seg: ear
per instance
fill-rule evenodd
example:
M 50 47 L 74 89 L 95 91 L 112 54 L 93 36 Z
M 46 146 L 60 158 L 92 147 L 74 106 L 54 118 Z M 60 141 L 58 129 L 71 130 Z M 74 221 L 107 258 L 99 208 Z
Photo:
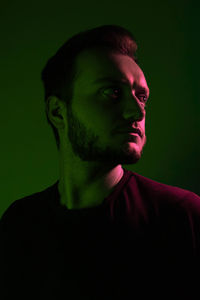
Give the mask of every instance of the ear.
M 66 104 L 60 99 L 56 96 L 52 95 L 53 96 L 49 96 L 46 101 L 46 114 L 47 114 L 49 119 L 56 128 L 63 128 L 65 125 L 66 108 Z

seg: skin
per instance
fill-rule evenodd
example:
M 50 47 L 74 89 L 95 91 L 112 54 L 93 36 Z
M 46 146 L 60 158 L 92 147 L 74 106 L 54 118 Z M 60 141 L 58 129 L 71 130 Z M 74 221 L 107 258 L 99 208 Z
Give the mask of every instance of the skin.
M 60 196 L 60 203 L 70 209 L 77 209 L 96 206 L 100 204 L 113 190 L 119 182 L 123 175 L 123 171 L 122 164 L 135 164 L 140 158 L 146 141 L 145 128 L 145 101 L 148 97 L 149 91 L 144 75 L 140 67 L 128 56 L 109 52 L 104 49 L 90 49 L 80 53 L 76 61 L 76 77 L 73 84 L 73 94 L 72 103 L 69 107 L 64 101 L 54 96 L 49 97 L 48 102 L 48 114 L 51 121 L 57 129 L 60 137 L 59 164 L 60 175 L 58 187 Z M 125 127 L 131 128 L 131 126 L 137 127 L 141 130 L 142 136 L 134 136 L 127 133 L 117 133 L 116 130 L 121 130 Z M 121 82 L 102 81 L 99 79 L 107 77 Z M 143 87 L 147 89 L 147 95 L 140 89 Z

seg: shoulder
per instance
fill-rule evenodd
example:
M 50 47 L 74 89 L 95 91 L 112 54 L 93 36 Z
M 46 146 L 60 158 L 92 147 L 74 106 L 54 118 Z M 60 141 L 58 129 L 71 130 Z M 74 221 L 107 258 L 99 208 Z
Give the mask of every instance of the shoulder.
M 200 253 L 200 197 L 191 191 L 177 187 L 158 182 L 133 172 L 131 172 L 129 183 L 127 187 L 130 190 L 126 194 L 130 195 L 128 200 L 128 206 L 131 212 L 131 216 L 134 221 L 135 211 L 141 216 L 143 223 L 148 224 L 153 224 L 152 229 L 156 228 L 163 240 L 170 241 L 169 244 L 185 245 L 184 247 L 191 245 L 192 249 Z M 179 249 L 178 245 L 176 249 Z M 155 223 L 156 227 L 154 227 Z
M 200 216 L 200 197 L 195 193 L 186 189 L 175 186 L 170 185 L 156 181 L 131 171 L 129 171 L 131 174 L 129 184 L 133 189 L 138 190 L 138 194 L 143 198 L 145 198 L 153 204 L 158 205 L 168 205 L 184 207 L 185 209 L 189 209 L 196 211 Z
M 17 199 L 14 201 L 12 203 L 6 210 L 3 214 L 0 221 L 1 221 L 1 226 L 4 225 L 11 223 L 21 223 L 26 219 L 27 221 L 33 218 L 38 219 L 36 218 L 46 210 L 49 203 L 49 200 L 55 187 L 56 183 L 52 185 L 42 190 L 43 191 L 36 192 L 30 195 Z

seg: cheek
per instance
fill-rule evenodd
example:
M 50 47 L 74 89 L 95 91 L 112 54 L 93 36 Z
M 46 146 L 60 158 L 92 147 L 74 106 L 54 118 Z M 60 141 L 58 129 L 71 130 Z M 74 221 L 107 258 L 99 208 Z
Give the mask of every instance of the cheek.
M 100 101 L 100 99 L 93 97 L 94 98 L 90 98 L 84 99 L 87 101 L 77 101 L 75 105 L 74 103 L 73 110 L 79 120 L 91 128 L 92 127 L 97 127 L 101 129 L 105 129 L 109 127 L 113 122 L 116 117 L 116 115 L 115 111 L 108 102 L 106 104 L 104 101 Z
M 102 132 L 105 132 L 105 127 L 104 129 L 105 121 L 105 115 L 103 115 L 97 110 L 93 107 L 88 108 L 87 106 L 82 106 L 76 107 L 74 106 L 73 112 L 74 116 L 80 124 L 80 126 L 85 128 L 86 130 L 87 131 L 96 135 L 102 135 Z

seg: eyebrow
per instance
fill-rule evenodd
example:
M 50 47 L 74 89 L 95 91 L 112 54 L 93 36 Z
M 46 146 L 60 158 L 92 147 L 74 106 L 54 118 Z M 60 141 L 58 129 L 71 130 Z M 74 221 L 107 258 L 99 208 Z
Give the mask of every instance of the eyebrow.
M 127 85 L 129 83 L 127 79 L 123 79 L 123 77 L 120 81 L 120 79 L 116 79 L 111 77 L 102 77 L 104 78 L 100 78 L 94 81 L 93 83 L 96 84 L 106 82 L 111 82 L 117 84 L 115 83 Z M 146 93 L 149 98 L 150 91 L 149 88 L 148 88 L 145 86 L 139 86 L 138 89 L 142 92 Z

